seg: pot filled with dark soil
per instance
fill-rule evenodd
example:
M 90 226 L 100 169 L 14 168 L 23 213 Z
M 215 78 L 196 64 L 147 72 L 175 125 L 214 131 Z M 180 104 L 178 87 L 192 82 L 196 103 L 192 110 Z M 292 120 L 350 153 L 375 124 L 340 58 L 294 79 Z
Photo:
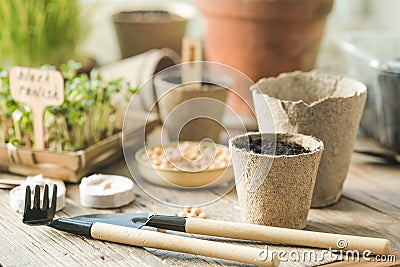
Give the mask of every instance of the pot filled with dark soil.
M 312 72 L 300 72 L 286 73 L 273 78 L 262 79 L 252 88 L 257 120 L 261 132 L 284 132 L 299 133 L 314 136 L 322 140 L 325 146 L 318 172 L 312 203 L 312 207 L 323 207 L 337 202 L 340 198 L 343 184 L 347 175 L 356 136 L 364 106 L 367 93 L 365 85 L 353 79 L 331 76 L 314 71 Z
M 241 209 L 243 222 L 280 227 L 299 229 L 303 229 L 306 225 L 319 163 L 323 149 L 323 142 L 313 137 L 299 134 L 271 134 L 249 133 L 231 138 L 229 142 L 235 176 L 237 193 Z

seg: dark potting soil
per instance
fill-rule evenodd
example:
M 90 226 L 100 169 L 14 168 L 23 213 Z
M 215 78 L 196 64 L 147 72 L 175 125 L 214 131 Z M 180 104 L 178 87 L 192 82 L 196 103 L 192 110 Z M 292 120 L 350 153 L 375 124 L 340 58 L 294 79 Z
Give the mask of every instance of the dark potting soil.
M 165 78 L 165 82 L 166 81 L 170 83 L 177 84 L 181 84 L 182 82 L 181 77 L 177 76 L 173 76 Z M 207 86 L 212 87 L 216 85 L 216 84 L 210 82 L 202 81 L 201 84 L 203 86 Z
M 250 151 L 251 151 L 257 154 L 278 155 L 296 155 L 311 152 L 307 149 L 298 144 L 294 143 L 283 142 L 278 140 L 276 142 L 267 140 L 262 141 L 261 137 L 259 136 L 256 137 L 250 136 L 249 140 L 250 142 Z
M 182 20 L 183 18 L 175 14 L 173 14 L 167 11 L 157 10 L 140 10 L 136 11 L 127 11 L 121 12 L 115 16 L 116 20 L 123 22 L 164 22 Z

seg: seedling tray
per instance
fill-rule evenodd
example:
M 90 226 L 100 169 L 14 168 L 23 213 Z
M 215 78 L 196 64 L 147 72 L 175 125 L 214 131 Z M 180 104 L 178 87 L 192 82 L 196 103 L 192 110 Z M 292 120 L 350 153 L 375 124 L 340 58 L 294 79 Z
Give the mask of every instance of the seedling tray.
M 31 175 L 42 174 L 46 177 L 60 179 L 69 182 L 75 183 L 79 182 L 82 177 L 90 173 L 97 172 L 103 167 L 121 158 L 123 154 L 122 145 L 122 132 L 119 132 L 97 143 L 79 151 L 69 152 L 61 152 L 45 150 L 31 149 L 23 147 L 10 147 L 5 144 L 0 144 L 0 170 L 22 175 Z M 143 145 L 144 140 L 141 138 L 145 125 L 133 129 L 128 133 L 133 141 L 130 145 Z M 157 125 L 158 121 L 152 121 L 146 123 L 146 131 L 149 132 Z

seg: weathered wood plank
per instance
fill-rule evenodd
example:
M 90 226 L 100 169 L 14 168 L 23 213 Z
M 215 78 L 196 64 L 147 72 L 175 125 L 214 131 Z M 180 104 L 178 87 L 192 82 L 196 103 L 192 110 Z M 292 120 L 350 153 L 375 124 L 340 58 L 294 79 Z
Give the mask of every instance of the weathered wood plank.
M 21 215 L 16 213 L 9 208 L 9 190 L 0 190 L 0 264 L 7 266 L 30 266 L 34 265 L 49 266 L 63 266 L 94 265 L 111 266 L 123 264 L 133 266 L 245 266 L 230 262 L 154 249 L 145 249 L 94 240 L 61 232 L 45 227 L 32 227 L 22 224 Z M 396 250 L 400 249 L 400 169 L 372 163 L 378 161 L 369 157 L 354 154 L 347 181 L 344 185 L 344 197 L 336 204 L 323 209 L 311 209 L 307 229 L 308 230 L 389 238 L 392 242 L 392 248 Z M 142 212 L 166 214 L 175 214 L 179 212 L 179 208 L 163 203 L 183 199 L 186 204 L 192 204 L 194 200 L 206 201 L 218 197 L 218 192 L 214 190 L 205 190 L 195 194 L 162 188 L 155 186 L 149 186 L 153 194 L 158 196 L 159 200 L 150 197 L 138 187 L 135 188 L 136 200 L 130 205 L 117 209 L 98 210 L 82 207 L 79 202 L 79 191 L 78 186 L 69 184 L 67 192 L 67 206 L 56 215 L 68 217 L 84 214 L 95 213 L 130 212 Z M 241 221 L 240 209 L 236 195 L 236 191 L 232 189 L 231 193 L 201 208 L 210 218 L 215 219 L 234 221 Z M 124 162 L 119 163 L 99 172 L 130 176 Z M 281 266 L 312 266 L 328 262 L 325 258 L 323 262 L 286 262 Z M 295 249 L 301 252 L 306 248 L 295 248 L 273 244 L 268 244 L 269 249 L 289 251 Z M 266 245 L 261 243 L 230 240 L 227 242 L 256 247 L 262 249 Z M 5 173 L 0 173 L 0 178 L 11 178 L 16 176 Z M 221 238 L 206 238 L 221 242 Z M 207 237 L 180 234 L 197 238 Z M 318 254 L 322 250 L 313 250 Z M 356 145 L 365 146 L 363 142 Z M 373 147 L 367 144 L 367 148 Z M 344 266 L 351 263 L 346 262 Z
M 349 198 L 361 203 L 363 203 L 373 209 L 400 219 L 400 166 L 391 166 L 379 164 L 379 160 L 366 156 L 358 155 L 355 154 L 349 172 L 348 179 L 345 181 L 343 194 Z
M 14 212 L 9 209 L 6 194 L 0 194 L 0 232 L 4 233 L 0 236 L 1 244 L 7 244 L 0 252 L 0 262 L 6 266 L 21 265 L 44 264 L 62 266 L 91 265 L 96 264 L 108 266 L 115 264 L 130 264 L 134 266 L 140 266 L 157 265 L 161 264 L 161 260 L 141 248 L 130 247 L 116 244 L 111 245 L 108 243 L 89 239 L 58 231 L 54 229 L 42 226 L 35 227 L 24 225 L 21 220 L 21 215 Z M 59 212 L 58 216 L 65 216 L 64 212 Z

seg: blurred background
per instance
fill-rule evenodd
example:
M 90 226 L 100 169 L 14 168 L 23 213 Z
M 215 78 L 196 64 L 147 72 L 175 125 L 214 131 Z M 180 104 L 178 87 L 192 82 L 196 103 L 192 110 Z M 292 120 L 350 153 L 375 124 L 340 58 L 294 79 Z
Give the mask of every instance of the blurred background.
M 95 66 L 102 67 L 105 78 L 115 78 L 119 75 L 138 86 L 161 69 L 180 62 L 182 36 L 201 40 L 204 47 L 204 59 L 225 64 L 241 71 L 255 83 L 262 78 L 296 70 L 308 71 L 315 69 L 334 74 L 345 75 L 359 80 L 367 85 L 369 92 L 361 127 L 367 134 L 389 148 L 400 151 L 400 128 L 397 117 L 400 109 L 397 103 L 400 98 L 400 17 L 397 12 L 400 8 L 400 0 L 364 0 L 278 1 L 176 0 L 172 1 L 154 0 L 50 0 L 34 1 L 17 0 L 6 2 L 0 6 L 0 66 L 7 67 L 19 65 L 36 67 L 45 64 L 60 65 L 71 58 L 83 63 L 83 71 L 89 72 Z M 232 93 L 226 102 L 241 116 L 248 129 L 256 128 L 255 119 L 251 110 L 252 100 L 249 87 L 252 83 L 240 81 L 234 76 L 232 88 L 245 100 L 238 100 Z M 142 90 L 141 105 L 148 110 L 154 95 L 154 88 Z M 171 48 L 147 53 L 151 49 Z
M 334 59 L 338 52 L 335 42 L 340 42 L 343 37 L 343 32 L 351 30 L 364 29 L 387 29 L 400 31 L 400 16 L 398 16 L 398 10 L 400 10 L 400 1 L 394 0 L 336 0 L 331 13 L 328 18 L 326 29 L 317 63 L 317 67 L 334 71 L 336 69 L 343 70 L 343 63 Z M 82 44 L 81 49 L 92 55 L 101 64 L 109 63 L 120 58 L 120 52 L 118 46 L 118 42 L 111 18 L 112 14 L 130 7 L 135 7 L 140 3 L 153 3 L 154 5 L 168 1 L 150 0 L 143 1 L 139 0 L 82 0 L 81 4 L 83 8 L 92 10 L 90 25 L 90 31 Z M 191 37 L 200 39 L 203 35 L 203 25 L 201 16 L 198 12 L 189 23 L 186 34 Z M 189 4 L 194 5 L 194 0 L 176 0 Z
M 32 30 L 21 27 L 27 13 L 32 21 L 43 21 L 43 11 L 46 7 L 35 4 L 26 4 L 24 0 L 11 1 L 0 8 L 1 17 L 0 22 L 2 26 L 0 51 L 3 55 L 0 59 L 0 65 L 13 65 L 15 60 L 6 59 L 8 54 L 13 53 L 12 48 L 18 47 L 18 53 L 22 57 L 24 53 L 37 54 L 45 49 L 49 52 L 50 48 L 43 46 L 48 38 L 51 46 L 66 47 L 58 44 L 64 42 L 76 47 L 75 53 L 80 58 L 92 57 L 100 66 L 121 59 L 121 54 L 118 43 L 118 39 L 112 16 L 120 11 L 126 11 L 140 8 L 145 10 L 147 6 L 153 9 L 168 7 L 174 9 L 171 3 L 178 2 L 193 6 L 193 11 L 182 11 L 189 17 L 185 36 L 193 38 L 202 38 L 204 34 L 204 21 L 196 9 L 194 0 L 176 0 L 172 1 L 152 0 L 89 0 L 59 1 L 45 1 L 52 13 L 62 12 L 49 22 L 53 25 L 52 29 L 43 27 L 38 23 L 34 30 L 41 33 L 40 39 L 36 41 L 42 48 L 37 47 L 36 50 L 27 46 L 24 52 L 24 44 L 28 42 L 21 35 Z M 344 72 L 344 66 L 339 58 L 341 54 L 337 44 L 344 40 L 346 31 L 372 29 L 400 31 L 400 17 L 397 13 L 400 8 L 400 1 L 392 0 L 354 0 L 350 1 L 342 0 L 335 0 L 332 11 L 328 17 L 320 50 L 318 54 L 316 67 L 322 69 L 334 72 Z M 58 54 L 67 54 L 64 56 L 74 56 L 70 50 L 58 50 Z M 133 36 L 138 42 L 147 36 Z M 14 11 L 17 15 L 12 16 L 10 10 Z M 20 32 L 20 36 L 16 36 L 16 32 Z M 52 37 L 45 37 L 46 33 Z M 48 57 L 48 53 L 43 52 Z M 28 33 L 32 35 L 37 33 Z

